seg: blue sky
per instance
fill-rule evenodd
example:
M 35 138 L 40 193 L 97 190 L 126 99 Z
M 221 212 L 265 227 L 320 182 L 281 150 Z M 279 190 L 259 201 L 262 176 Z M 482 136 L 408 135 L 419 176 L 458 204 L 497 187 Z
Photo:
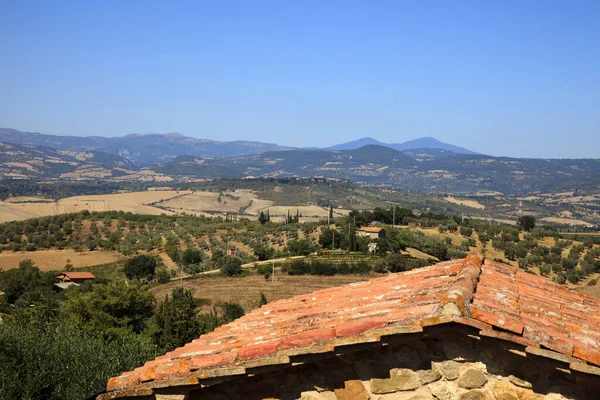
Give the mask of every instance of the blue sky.
M 600 157 L 600 1 L 249 1 L 73 1 L 53 1 L 0 1 L 0 127 L 54 134 L 118 136 L 130 133 L 177 132 L 196 137 L 224 140 L 256 140 L 294 146 L 326 146 L 368 136 L 387 142 L 401 142 L 427 135 L 486 154 L 526 157 Z

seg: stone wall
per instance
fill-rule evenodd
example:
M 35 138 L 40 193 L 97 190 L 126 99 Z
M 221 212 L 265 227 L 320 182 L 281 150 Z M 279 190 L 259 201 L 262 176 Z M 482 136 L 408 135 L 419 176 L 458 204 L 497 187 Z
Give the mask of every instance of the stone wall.
M 480 399 L 501 400 L 590 399 L 600 398 L 600 378 L 595 375 L 571 371 L 564 362 L 526 353 L 523 346 L 508 341 L 478 336 L 478 331 L 464 326 L 444 325 L 427 329 L 423 333 L 398 335 L 367 345 L 347 346 L 334 352 L 304 356 L 304 362 L 282 369 L 278 367 L 269 372 L 268 367 L 254 376 L 197 390 L 181 398 L 193 400 L 201 399 L 222 400 L 247 399 L 357 400 L 422 400 L 429 399 L 452 400 L 476 400 Z

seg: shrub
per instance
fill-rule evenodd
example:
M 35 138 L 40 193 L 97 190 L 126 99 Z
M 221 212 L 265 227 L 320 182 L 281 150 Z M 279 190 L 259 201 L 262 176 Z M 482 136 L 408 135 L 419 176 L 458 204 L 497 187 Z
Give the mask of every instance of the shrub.
M 151 256 L 145 255 L 138 255 L 128 260 L 123 270 L 128 279 L 142 279 L 150 277 L 154 275 L 155 270 L 157 266 L 157 262 L 155 258 Z
M 159 268 L 155 270 L 156 276 L 156 278 L 159 283 L 167 283 L 170 281 L 171 275 L 169 271 L 165 268 Z
M 242 262 L 240 258 L 234 257 L 225 257 L 221 271 L 224 275 L 229 276 L 233 276 L 242 274 Z

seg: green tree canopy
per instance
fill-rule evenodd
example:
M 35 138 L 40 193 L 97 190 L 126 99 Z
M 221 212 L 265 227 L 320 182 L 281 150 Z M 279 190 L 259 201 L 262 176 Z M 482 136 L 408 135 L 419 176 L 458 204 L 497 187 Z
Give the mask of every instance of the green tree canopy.
M 123 270 L 128 279 L 143 279 L 153 275 L 157 266 L 157 262 L 155 258 L 151 256 L 147 255 L 138 255 L 128 260 Z
M 115 281 L 105 285 L 93 285 L 92 290 L 83 294 L 76 290 L 69 290 L 66 294 L 67 298 L 62 304 L 62 309 L 66 314 L 74 317 L 81 325 L 84 330 L 92 333 L 103 332 L 107 337 L 116 338 L 121 338 L 130 332 L 139 333 L 145 329 L 147 320 L 154 314 L 155 297 L 142 286 L 127 284 L 122 281 Z
M 221 267 L 221 271 L 224 275 L 231 276 L 238 275 L 242 273 L 242 262 L 240 258 L 236 257 L 225 257 L 223 261 L 223 266 Z
M 155 344 L 163 351 L 170 351 L 187 343 L 201 335 L 201 328 L 199 320 L 195 310 L 195 302 L 190 291 L 181 287 L 172 288 L 171 298 L 167 295 L 164 301 L 158 305 L 152 324 L 152 337 Z

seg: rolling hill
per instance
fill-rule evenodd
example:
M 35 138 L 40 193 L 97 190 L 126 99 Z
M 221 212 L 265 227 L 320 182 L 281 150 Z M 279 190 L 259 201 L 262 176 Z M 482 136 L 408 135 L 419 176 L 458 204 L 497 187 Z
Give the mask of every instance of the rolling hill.
M 127 159 L 137 166 L 144 166 L 167 161 L 179 156 L 188 155 L 196 157 L 233 157 L 246 156 L 274 150 L 284 150 L 289 148 L 278 145 L 251 141 L 217 141 L 188 137 L 177 133 L 161 134 L 133 134 L 120 137 L 107 137 L 93 136 L 89 137 L 48 135 L 38 133 L 22 132 L 12 129 L 0 128 L 0 141 L 22 145 L 44 146 L 58 150 L 81 151 L 97 151 L 120 156 Z
M 539 191 L 551 192 L 576 189 L 600 190 L 600 160 L 590 159 L 573 160 L 529 159 L 520 159 L 479 155 L 451 155 L 441 151 L 419 150 L 409 154 L 382 146 L 368 145 L 359 149 L 336 151 L 308 150 L 294 150 L 264 153 L 256 156 L 227 159 L 195 160 L 186 159 L 184 166 L 178 159 L 164 165 L 150 168 L 165 173 L 178 171 L 183 174 L 206 178 L 277 177 L 286 176 L 309 177 L 315 176 L 350 180 L 359 184 L 403 189 L 412 191 L 436 193 L 456 193 L 499 192 L 509 195 L 518 195 Z M 211 171 L 210 175 L 206 174 L 207 169 Z
M 84 171 L 94 171 L 97 178 L 111 176 L 113 170 L 120 169 L 127 170 L 133 168 L 132 163 L 121 157 L 96 151 L 80 152 L 61 150 L 56 150 L 43 146 L 23 145 L 16 145 L 8 143 L 0 142 L 0 177 L 21 179 L 34 178 L 65 178 Z

